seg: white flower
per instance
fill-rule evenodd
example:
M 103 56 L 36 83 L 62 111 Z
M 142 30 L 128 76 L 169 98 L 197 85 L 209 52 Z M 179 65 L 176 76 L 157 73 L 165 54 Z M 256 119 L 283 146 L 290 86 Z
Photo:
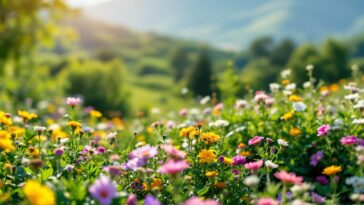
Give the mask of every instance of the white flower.
M 311 185 L 307 183 L 304 183 L 300 184 L 295 184 L 292 188 L 291 186 L 290 190 L 295 193 L 300 193 L 308 191 L 310 188 L 311 190 Z
M 235 104 L 235 108 L 238 109 L 245 107 L 246 107 L 247 103 L 248 105 L 247 101 L 243 100 L 237 100 Z
M 250 186 L 255 186 L 259 184 L 259 180 L 258 176 L 254 175 L 249 175 L 251 176 L 247 176 L 244 180 L 243 183 L 247 186 L 252 187 Z
M 158 108 L 152 108 L 151 111 L 152 114 L 156 114 L 160 113 L 160 109 Z
M 341 129 L 341 128 L 344 124 L 342 119 L 336 119 L 334 122 L 334 124 L 332 128 L 334 130 L 336 130 Z
M 354 124 L 358 124 L 363 125 L 364 123 L 364 118 L 359 118 L 361 119 L 354 119 L 353 122 Z
M 304 88 L 308 88 L 311 87 L 311 82 L 304 82 L 303 85 Z
M 182 87 L 181 94 L 183 94 L 184 95 L 188 93 L 189 92 L 188 88 L 184 87 L 183 89 Z
M 286 97 L 287 96 L 292 95 L 293 92 L 289 90 L 284 90 L 283 93 Z
M 352 71 L 356 71 L 359 70 L 359 66 L 357 64 L 353 64 L 351 67 Z
M 359 98 L 359 94 L 357 93 L 353 94 L 350 94 L 345 96 L 344 98 L 348 100 L 355 100 Z
M 270 168 L 278 168 L 279 165 L 276 164 L 269 160 L 266 160 L 265 162 L 265 166 L 269 167 Z
M 345 182 L 347 184 L 353 186 L 355 194 L 356 193 L 360 193 L 364 192 L 364 178 L 356 176 L 352 176 L 354 177 L 347 178 Z
M 271 92 L 277 92 L 279 90 L 280 86 L 278 83 L 270 83 L 269 85 Z
M 312 65 L 307 65 L 306 68 L 307 71 L 312 71 L 314 68 L 314 66 Z
M 287 78 L 290 74 L 291 76 L 291 70 L 290 69 L 286 69 L 282 71 L 281 74 L 282 78 Z
M 354 108 L 359 108 L 357 109 L 364 108 L 364 100 L 359 100 L 355 106 L 354 104 Z
M 218 128 L 223 127 L 227 127 L 229 124 L 229 122 L 225 120 L 216 120 L 215 122 L 211 122 L 209 123 L 209 127 L 214 127 Z
M 296 84 L 295 83 L 291 83 L 287 85 L 286 85 L 285 89 L 288 90 L 290 90 L 291 91 L 296 89 Z
M 278 139 L 278 144 L 280 144 L 282 146 L 288 146 L 288 142 L 282 139 Z
M 307 107 L 306 104 L 305 104 L 302 102 L 294 102 L 293 105 L 294 110 L 297 111 L 305 111 Z
M 113 133 L 109 133 L 106 137 L 107 140 L 110 140 L 116 138 L 117 132 L 111 132 Z
M 350 84 L 348 85 L 344 85 L 344 89 L 347 90 L 351 91 L 352 92 L 358 92 L 359 91 L 359 87 L 358 89 L 354 84 Z
M 38 126 L 34 126 L 33 130 L 34 128 L 34 131 L 40 132 L 44 132 L 46 129 L 46 127 Z
M 200 100 L 200 104 L 204 105 L 210 101 L 211 97 L 210 96 L 206 96 Z

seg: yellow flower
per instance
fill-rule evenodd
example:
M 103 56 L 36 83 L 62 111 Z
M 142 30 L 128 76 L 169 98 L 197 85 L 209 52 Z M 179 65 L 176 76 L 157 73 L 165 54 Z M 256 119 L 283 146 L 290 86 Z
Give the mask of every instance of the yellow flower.
M 234 161 L 230 158 L 226 157 L 224 157 L 224 164 L 231 165 L 233 162 Z
M 326 175 L 333 175 L 342 171 L 342 168 L 340 166 L 332 165 L 333 166 L 326 167 L 323 171 L 322 173 Z
M 157 178 L 154 178 L 152 183 L 151 184 L 151 188 L 154 190 L 159 190 L 162 186 L 162 180 Z
M 96 110 L 92 110 L 90 113 L 91 117 L 99 118 L 102 117 L 102 113 Z
M 330 91 L 335 92 L 337 92 L 339 89 L 340 88 L 338 84 L 334 84 L 330 85 Z
M 7 116 L 7 114 L 3 112 L 0 112 L 0 123 L 4 125 L 12 125 L 13 123 L 11 118 L 9 117 L 11 116 Z
M 10 140 L 10 135 L 7 131 L 1 130 L 0 131 L 0 149 L 5 151 L 6 152 L 10 152 L 14 150 L 15 150 L 15 148 L 11 139 Z
M 302 132 L 301 131 L 299 128 L 292 128 L 289 132 L 290 135 L 295 137 L 301 135 Z
M 296 95 L 292 95 L 290 96 L 289 97 L 289 101 L 298 102 L 302 101 L 302 98 Z
M 180 132 L 180 137 L 186 137 L 191 138 L 195 137 L 195 136 L 200 134 L 200 130 L 199 129 L 192 126 L 185 128 L 183 128 Z
M 215 177 L 219 174 L 218 173 L 217 171 L 209 171 L 205 173 L 205 176 L 208 177 Z
M 200 137 L 201 140 L 203 141 L 207 144 L 211 144 L 219 141 L 220 140 L 220 136 L 216 134 L 211 132 L 206 132 L 208 133 L 202 133 Z
M 29 200 L 30 204 L 35 205 L 54 205 L 55 203 L 55 195 L 54 193 L 49 187 L 45 186 L 34 180 L 30 180 L 25 183 L 25 184 L 23 188 L 25 196 Z
M 240 152 L 239 156 L 240 155 L 247 157 L 251 156 L 251 152 L 247 151 L 242 151 L 244 152 Z
M 58 129 L 54 129 L 52 132 L 52 138 L 53 140 L 57 140 L 59 138 L 63 139 L 64 138 L 68 138 L 69 136 L 67 133 L 62 131 L 61 129 L 57 128 Z
M 198 154 L 198 158 L 199 157 L 201 162 L 204 163 L 209 163 L 213 162 L 216 158 L 216 155 L 213 150 L 208 150 L 204 149 Z
M 287 85 L 291 82 L 287 79 L 283 80 L 282 79 L 282 83 L 283 85 Z
M 30 113 L 26 111 L 18 110 L 18 115 L 25 121 L 31 120 L 38 117 L 38 115 L 34 113 Z
M 73 128 L 76 128 L 81 127 L 81 123 L 80 123 L 76 121 L 69 121 L 67 124 L 67 126 L 69 126 Z
M 280 118 L 286 121 L 292 118 L 294 114 L 294 113 L 295 112 L 291 111 L 286 113 Z
M 146 131 L 147 131 L 148 134 L 152 134 L 153 132 L 153 127 L 148 127 Z

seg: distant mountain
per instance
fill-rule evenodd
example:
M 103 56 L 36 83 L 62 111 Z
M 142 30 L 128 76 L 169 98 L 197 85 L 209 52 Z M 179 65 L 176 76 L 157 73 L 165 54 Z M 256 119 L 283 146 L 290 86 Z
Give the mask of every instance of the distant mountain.
M 164 34 L 177 36 L 188 39 L 194 39 L 211 43 L 220 47 L 238 49 L 245 48 L 255 37 L 263 35 L 271 35 L 276 38 L 290 37 L 299 42 L 308 41 L 320 41 L 329 36 L 345 37 L 354 35 L 364 31 L 364 1 L 360 0 L 345 1 L 341 0 L 279 0 L 275 1 L 255 0 L 231 0 L 227 1 L 217 0 L 109 0 L 97 5 L 84 8 L 85 13 L 94 18 L 144 31 L 152 31 Z

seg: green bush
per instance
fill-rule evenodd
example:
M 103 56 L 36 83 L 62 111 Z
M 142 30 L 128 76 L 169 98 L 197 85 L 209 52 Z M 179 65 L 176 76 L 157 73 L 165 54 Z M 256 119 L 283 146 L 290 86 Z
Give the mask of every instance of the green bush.
M 107 63 L 103 63 L 96 61 L 89 61 L 82 63 L 74 63 L 66 70 L 66 81 L 65 92 L 69 95 L 81 95 L 85 100 L 85 105 L 95 107 L 95 108 L 104 112 L 111 111 L 119 111 L 124 115 L 128 115 L 128 110 L 130 110 L 128 102 L 128 95 L 123 84 L 124 71 L 125 67 L 120 61 L 116 60 Z

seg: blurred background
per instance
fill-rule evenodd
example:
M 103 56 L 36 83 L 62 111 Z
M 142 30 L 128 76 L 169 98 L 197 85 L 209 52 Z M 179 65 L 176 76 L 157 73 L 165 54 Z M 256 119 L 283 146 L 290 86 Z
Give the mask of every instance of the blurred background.
M 110 115 L 132 116 L 139 111 L 148 112 L 151 108 L 156 107 L 163 111 L 197 105 L 197 99 L 206 96 L 211 96 L 215 102 L 230 98 L 241 98 L 252 93 L 253 90 L 267 90 L 271 82 L 280 81 L 282 70 L 289 68 L 292 72 L 291 80 L 299 87 L 308 79 L 305 70 L 306 65 L 311 64 L 315 66 L 314 73 L 315 77 L 328 84 L 337 83 L 351 75 L 350 67 L 355 64 L 364 70 L 364 1 L 360 0 L 345 1 L 341 0 L 279 0 L 275 1 L 253 0 L 231 0 L 227 1 L 215 0 L 80 0 L 0 0 L 0 108 L 5 109 L 14 109 L 25 104 L 30 107 L 47 102 L 60 102 L 66 96 L 80 96 L 84 98 L 84 103 Z

